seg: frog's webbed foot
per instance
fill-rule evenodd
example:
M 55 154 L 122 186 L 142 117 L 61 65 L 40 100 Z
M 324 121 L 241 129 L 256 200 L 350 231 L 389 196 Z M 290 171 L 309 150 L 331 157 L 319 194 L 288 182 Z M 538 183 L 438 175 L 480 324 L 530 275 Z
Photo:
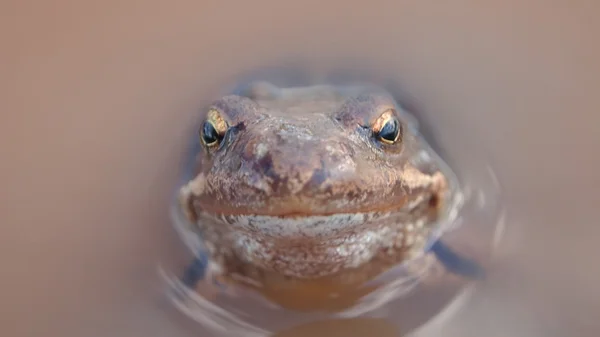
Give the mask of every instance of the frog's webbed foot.
M 185 270 L 181 278 L 181 282 L 185 285 L 190 288 L 194 288 L 198 283 L 204 279 L 207 273 L 208 265 L 208 257 L 204 254 L 199 254 L 193 261 Z
M 430 252 L 434 254 L 439 262 L 450 272 L 465 277 L 473 279 L 480 279 L 485 277 L 485 271 L 477 262 L 459 254 L 452 249 L 440 240 L 437 240 L 429 249 Z
M 215 272 L 211 267 L 211 263 L 206 253 L 199 254 L 185 270 L 180 280 L 185 286 L 198 292 L 208 298 L 214 298 L 220 294 L 225 293 L 231 293 L 232 289 L 223 280 L 221 274 L 217 271 Z

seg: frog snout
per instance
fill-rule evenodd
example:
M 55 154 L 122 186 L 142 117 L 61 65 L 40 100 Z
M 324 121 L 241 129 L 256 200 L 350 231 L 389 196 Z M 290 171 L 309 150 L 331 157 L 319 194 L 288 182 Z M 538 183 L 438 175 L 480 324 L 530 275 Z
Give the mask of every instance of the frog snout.
M 251 179 L 246 180 L 254 187 L 272 193 L 288 193 L 293 194 L 302 192 L 308 194 L 317 193 L 341 181 L 350 179 L 356 175 L 356 164 L 352 155 L 353 151 L 344 142 L 330 141 L 323 142 L 300 140 L 294 142 L 289 140 L 275 144 L 266 142 L 260 142 L 245 145 L 253 149 L 245 152 L 254 154 L 249 159 L 252 165 L 245 165 L 253 172 L 246 172 Z

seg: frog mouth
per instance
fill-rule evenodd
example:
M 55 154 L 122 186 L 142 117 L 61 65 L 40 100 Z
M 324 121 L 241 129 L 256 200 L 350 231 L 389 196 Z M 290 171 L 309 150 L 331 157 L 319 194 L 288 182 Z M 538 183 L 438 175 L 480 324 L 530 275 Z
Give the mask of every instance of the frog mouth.
M 356 213 L 339 213 L 327 215 L 303 214 L 299 216 L 279 216 L 216 212 L 211 210 L 193 209 L 195 224 L 204 241 L 210 244 L 225 247 L 257 266 L 294 277 L 305 278 L 317 277 L 332 273 L 341 268 L 357 266 L 371 259 L 380 252 L 388 253 L 420 247 L 435 225 L 429 208 L 427 199 L 423 197 L 416 200 L 397 211 L 391 211 Z M 291 266 L 282 268 L 282 264 Z
M 248 212 L 226 206 L 221 207 L 197 207 L 194 203 L 194 198 L 183 194 L 180 204 L 185 211 L 188 219 L 193 223 L 220 223 L 253 232 L 275 237 L 293 236 L 299 234 L 306 237 L 315 237 L 321 235 L 332 235 L 336 232 L 344 231 L 361 226 L 376 226 L 389 219 L 394 221 L 398 225 L 409 225 L 418 222 L 424 223 L 425 219 L 436 214 L 435 210 L 439 209 L 439 194 L 422 194 L 393 207 L 356 209 L 349 212 L 272 212 Z
M 223 199 L 223 195 L 207 188 L 205 177 L 202 174 L 191 180 L 179 190 L 180 205 L 186 210 L 191 220 L 196 221 L 199 212 L 215 217 L 263 218 L 292 219 L 299 219 L 347 216 L 353 215 L 370 214 L 404 213 L 409 214 L 416 209 L 439 210 L 445 200 L 448 191 L 445 187 L 444 180 L 433 175 L 429 181 L 433 184 L 414 187 L 410 193 L 389 194 L 385 197 L 374 197 L 372 193 L 362 197 L 350 198 L 345 195 L 334 196 L 322 194 L 310 195 L 277 195 L 268 197 L 255 193 L 248 193 L 238 192 L 238 196 L 231 199 Z
M 342 214 L 371 214 L 396 213 L 398 212 L 409 213 L 420 207 L 425 207 L 433 209 L 439 208 L 441 196 L 436 192 L 431 194 L 423 194 L 410 198 L 404 198 L 396 203 L 390 203 L 377 205 L 373 206 L 369 205 L 343 209 L 334 207 L 330 209 L 318 210 L 311 208 L 312 204 L 285 204 L 280 207 L 263 208 L 258 210 L 247 208 L 243 206 L 232 207 L 229 205 L 208 204 L 194 205 L 192 199 L 188 199 L 188 208 L 196 208 L 201 209 L 203 213 L 214 215 L 227 216 L 260 217 L 268 217 L 284 219 L 319 217 L 327 217 L 336 216 Z

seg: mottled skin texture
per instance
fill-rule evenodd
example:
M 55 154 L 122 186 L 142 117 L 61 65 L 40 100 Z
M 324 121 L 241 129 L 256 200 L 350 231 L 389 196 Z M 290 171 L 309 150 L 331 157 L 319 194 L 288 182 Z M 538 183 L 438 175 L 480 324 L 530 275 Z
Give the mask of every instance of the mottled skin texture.
M 213 145 L 206 141 L 206 129 L 199 130 L 199 137 L 204 149 L 197 155 L 196 177 L 181 189 L 180 201 L 190 220 L 198 225 L 213 260 L 219 266 L 222 274 L 249 280 L 248 284 L 262 284 L 278 282 L 309 282 L 326 280 L 332 284 L 360 284 L 396 264 L 422 251 L 435 222 L 446 205 L 449 194 L 447 177 L 421 138 L 413 132 L 408 118 L 392 97 L 382 89 L 370 86 L 278 88 L 268 83 L 256 82 L 240 95 L 228 95 L 215 101 L 201 116 L 220 137 Z M 394 120 L 398 122 L 397 138 L 391 141 L 382 138 L 385 124 Z

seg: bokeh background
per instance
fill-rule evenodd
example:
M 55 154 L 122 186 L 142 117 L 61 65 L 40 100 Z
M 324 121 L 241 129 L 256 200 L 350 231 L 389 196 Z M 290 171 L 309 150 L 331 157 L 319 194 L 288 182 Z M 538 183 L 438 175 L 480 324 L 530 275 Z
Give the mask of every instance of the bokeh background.
M 0 309 L 0 335 L 8 337 L 51 336 L 198 336 L 197 326 L 167 311 L 168 304 L 157 304 L 156 295 L 163 287 L 155 268 L 179 243 L 169 223 L 166 207 L 198 109 L 240 74 L 264 66 L 295 64 L 316 72 L 333 68 L 361 68 L 377 74 L 395 75 L 428 116 L 437 141 L 448 147 L 461 142 L 476 143 L 486 151 L 501 182 L 507 209 L 506 230 L 489 280 L 477 290 L 465 307 L 442 326 L 425 327 L 420 336 L 597 336 L 600 332 L 600 289 L 598 208 L 600 125 L 600 23 L 597 19 L 600 3 L 593 1 L 363 1 L 132 1 L 5 1 L 0 2 Z

